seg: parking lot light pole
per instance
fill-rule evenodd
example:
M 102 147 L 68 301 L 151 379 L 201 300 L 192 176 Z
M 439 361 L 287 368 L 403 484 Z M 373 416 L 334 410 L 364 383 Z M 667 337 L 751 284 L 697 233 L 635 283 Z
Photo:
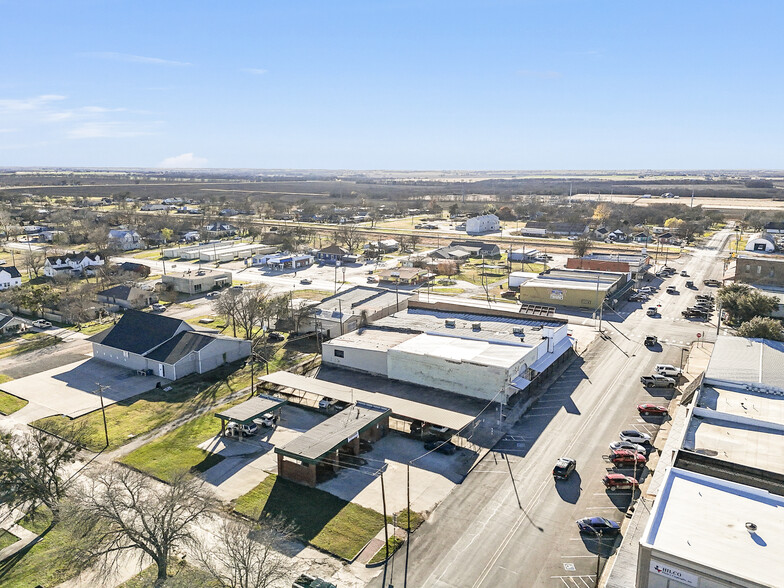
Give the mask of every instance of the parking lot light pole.
M 598 539 L 597 560 L 596 575 L 595 584 L 595 588 L 599 588 L 600 568 L 601 562 L 602 540 L 602 532 L 603 531 L 599 530 L 594 532 L 596 533 Z

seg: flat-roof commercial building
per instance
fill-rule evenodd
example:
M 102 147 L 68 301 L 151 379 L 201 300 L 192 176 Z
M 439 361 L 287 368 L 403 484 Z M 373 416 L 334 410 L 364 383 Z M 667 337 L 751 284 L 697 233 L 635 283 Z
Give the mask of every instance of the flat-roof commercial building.
M 360 452 L 360 439 L 372 442 L 376 441 L 385 435 L 389 428 L 390 409 L 361 402 L 357 402 L 302 434 L 285 445 L 274 450 L 278 457 L 278 476 L 313 487 L 318 483 L 321 471 L 335 472 L 341 467 L 341 454 L 357 456 Z
M 537 276 L 520 285 L 519 290 L 519 300 L 523 302 L 546 304 L 593 309 L 598 308 L 605 300 L 611 305 L 631 284 L 628 274 L 611 272 L 567 269 L 552 269 Z
M 194 269 L 183 272 L 169 272 L 161 277 L 162 284 L 170 287 L 175 291 L 191 295 L 198 294 L 211 291 L 211 290 L 231 286 L 232 282 L 232 272 L 206 269 Z
M 374 325 L 323 343 L 322 363 L 482 399 L 505 403 L 517 393 L 530 394 L 529 385 L 557 362 L 563 361 L 572 350 L 572 342 L 567 333 L 567 326 L 558 322 L 536 321 L 467 313 L 446 312 L 427 309 L 410 309 L 376 321 Z
M 650 266 L 650 257 L 645 253 L 637 254 L 627 253 L 592 252 L 582 257 L 567 259 L 566 268 L 614 272 L 631 274 L 633 276 L 638 276 L 644 274 Z
M 784 575 L 784 530 L 784 498 L 760 489 L 673 467 L 668 473 L 641 540 L 638 553 L 637 588 L 682 588 L 686 586 L 706 588 L 740 587 L 756 588 L 781 586 Z
M 763 286 L 776 286 L 780 287 L 784 286 L 784 256 L 773 255 L 767 256 L 740 254 L 734 261 L 734 273 L 731 274 L 734 281 Z
M 406 308 L 409 300 L 414 295 L 410 292 L 398 291 L 366 286 L 356 286 L 326 298 L 313 307 L 312 311 L 300 324 L 299 333 L 319 331 L 323 337 L 327 339 L 354 331 L 362 325 L 379 319 Z

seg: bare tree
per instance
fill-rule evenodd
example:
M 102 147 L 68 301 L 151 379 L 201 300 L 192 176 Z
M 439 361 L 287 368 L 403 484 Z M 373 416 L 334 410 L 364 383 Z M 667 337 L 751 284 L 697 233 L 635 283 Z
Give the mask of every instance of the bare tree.
M 263 520 L 252 525 L 230 519 L 224 521 L 217 535 L 217 541 L 199 549 L 198 559 L 207 572 L 215 578 L 220 586 L 227 588 L 265 588 L 285 583 L 294 571 L 294 563 L 279 552 L 285 543 L 295 538 L 295 530 L 292 525 L 279 518 Z
M 38 250 L 29 250 L 24 255 L 24 261 L 25 267 L 37 277 L 38 277 L 40 272 L 43 268 L 46 260 L 45 252 Z
M 357 225 L 347 223 L 337 230 L 335 234 L 336 241 L 344 246 L 351 254 L 358 249 L 362 241 L 362 237 L 358 228 Z
M 73 479 L 68 476 L 68 468 L 76 460 L 79 450 L 78 446 L 37 429 L 33 429 L 28 432 L 16 431 L 0 435 L 0 497 L 12 507 L 31 512 L 39 505 L 44 505 L 51 510 L 53 526 L 60 520 L 60 504 L 73 484 Z M 78 441 L 84 438 L 84 431 L 82 427 L 73 426 L 71 430 L 63 435 Z
M 222 293 L 213 303 L 213 309 L 218 315 L 226 318 L 227 322 L 232 325 L 233 332 L 233 336 L 236 337 L 237 331 L 237 312 L 241 291 L 230 288 Z
M 72 503 L 73 513 L 69 513 L 69 527 L 71 532 L 73 559 L 82 569 L 95 566 L 98 571 L 108 576 L 116 570 L 125 554 L 136 554 L 140 557 L 149 556 L 157 567 L 156 586 L 161 586 L 167 578 L 169 560 L 178 549 L 196 544 L 194 533 L 196 524 L 210 512 L 215 500 L 204 487 L 204 483 L 184 473 L 174 477 L 170 484 L 163 484 L 133 470 L 116 465 L 112 465 L 93 474 L 82 491 L 75 495 Z

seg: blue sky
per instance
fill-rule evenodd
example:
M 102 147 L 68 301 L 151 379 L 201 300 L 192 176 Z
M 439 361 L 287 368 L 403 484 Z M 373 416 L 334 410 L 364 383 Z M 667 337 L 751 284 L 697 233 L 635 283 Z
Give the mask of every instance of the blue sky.
M 784 168 L 783 123 L 784 3 L 745 1 L 610 2 L 597 0 L 485 1 L 320 1 L 246 2 L 78 0 L 52 2 L 0 0 L 0 166 L 77 166 L 380 169 L 585 169 Z

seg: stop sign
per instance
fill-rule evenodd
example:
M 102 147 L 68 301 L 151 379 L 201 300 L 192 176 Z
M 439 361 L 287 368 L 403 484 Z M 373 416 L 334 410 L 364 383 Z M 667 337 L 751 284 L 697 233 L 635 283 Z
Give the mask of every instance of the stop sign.
M 697 333 L 697 338 L 699 339 L 701 337 L 701 333 Z

